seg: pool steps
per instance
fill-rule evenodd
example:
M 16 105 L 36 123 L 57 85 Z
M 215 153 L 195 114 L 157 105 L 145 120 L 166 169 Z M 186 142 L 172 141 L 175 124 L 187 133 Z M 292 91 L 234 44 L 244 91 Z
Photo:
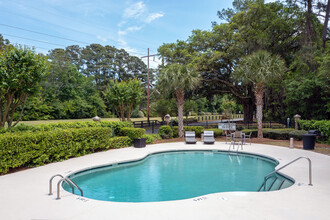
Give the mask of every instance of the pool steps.
M 282 169 L 303 158 L 307 160 L 308 160 L 309 164 L 309 183 L 308 185 L 312 186 L 312 164 L 311 160 L 307 157 L 299 157 L 294 160 L 286 164 L 272 172 L 268 174 L 264 177 L 264 180 L 261 186 L 258 191 L 258 192 L 261 191 L 271 191 L 272 188 L 278 178 L 278 176 L 275 176 L 275 178 L 268 189 L 266 190 L 266 184 L 268 180 L 273 178 L 275 174 L 276 175 L 280 175 L 277 172 Z M 277 189 L 277 190 L 281 189 L 284 184 L 284 183 L 286 180 L 287 179 L 283 179 L 279 185 Z

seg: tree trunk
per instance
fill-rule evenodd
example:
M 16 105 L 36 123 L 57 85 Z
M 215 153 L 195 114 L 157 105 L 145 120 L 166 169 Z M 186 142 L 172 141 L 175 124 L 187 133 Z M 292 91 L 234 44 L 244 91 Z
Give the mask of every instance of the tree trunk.
M 258 138 L 263 138 L 262 125 L 262 119 L 263 115 L 262 111 L 263 107 L 263 98 L 264 88 L 261 86 L 256 86 L 254 93 L 255 93 L 256 103 L 256 115 L 258 126 Z
M 178 134 L 181 139 L 184 135 L 184 134 L 183 127 L 184 129 L 183 122 L 183 114 L 184 98 L 184 91 L 180 89 L 179 88 L 176 92 L 177 101 L 178 115 Z
M 242 102 L 241 102 L 243 107 L 244 115 L 244 123 L 249 123 L 253 122 L 253 113 L 255 104 L 254 104 L 252 99 L 250 98 L 242 100 Z
M 323 28 L 322 37 L 323 44 L 323 48 L 325 48 L 326 40 L 327 33 L 328 27 L 329 16 L 330 10 L 330 0 L 328 0 L 327 5 L 325 17 Z
M 311 46 L 313 42 L 313 37 L 314 31 L 312 21 L 312 13 L 313 15 L 312 8 L 312 0 L 307 0 L 307 5 L 306 22 L 306 45 Z

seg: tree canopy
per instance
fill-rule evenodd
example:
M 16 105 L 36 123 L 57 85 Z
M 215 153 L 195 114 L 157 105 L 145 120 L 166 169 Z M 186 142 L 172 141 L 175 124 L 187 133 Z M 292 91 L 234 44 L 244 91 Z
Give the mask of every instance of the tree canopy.
M 42 55 L 34 53 L 34 51 L 25 47 L 7 45 L 4 49 L 0 50 L 0 127 L 4 127 L 7 122 L 7 127 L 15 126 L 21 118 L 27 98 L 32 95 L 38 92 L 40 88 L 40 83 L 48 73 L 48 63 L 46 58 Z M 13 124 L 16 109 L 21 105 L 21 111 L 20 118 L 15 118 L 16 122 Z

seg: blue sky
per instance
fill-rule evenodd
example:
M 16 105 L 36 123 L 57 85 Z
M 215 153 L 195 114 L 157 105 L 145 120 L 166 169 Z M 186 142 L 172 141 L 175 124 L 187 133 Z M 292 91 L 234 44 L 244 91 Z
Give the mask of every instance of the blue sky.
M 232 1 L 218 0 L 152 0 L 124 0 L 122 1 L 116 0 L 6 0 L 0 0 L 0 33 L 7 39 L 14 43 L 31 46 L 34 46 L 37 52 L 47 53 L 48 50 L 56 48 L 63 48 L 70 45 L 76 45 L 85 46 L 92 43 L 115 46 L 117 48 L 123 48 L 131 54 L 140 57 L 147 54 L 147 48 L 150 48 L 150 53 L 153 54 L 157 53 L 157 48 L 164 43 L 169 43 L 174 42 L 179 39 L 184 41 L 190 35 L 192 30 L 197 29 L 201 29 L 205 30 L 210 29 L 212 21 L 219 21 L 216 14 L 218 10 L 225 8 L 231 7 Z M 35 32 L 45 33 L 40 34 Z

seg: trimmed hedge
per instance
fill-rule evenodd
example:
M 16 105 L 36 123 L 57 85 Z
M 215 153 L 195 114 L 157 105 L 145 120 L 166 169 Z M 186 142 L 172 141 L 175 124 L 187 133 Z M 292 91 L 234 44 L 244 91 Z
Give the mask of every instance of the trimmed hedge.
M 141 128 L 124 127 L 120 129 L 119 135 L 122 136 L 128 136 L 132 141 L 136 138 L 142 138 L 142 137 L 145 133 L 145 129 Z
M 173 136 L 175 133 L 174 134 L 170 126 L 166 125 L 163 126 L 160 126 L 158 130 L 158 134 L 162 137 L 161 138 L 165 139 L 169 139 L 173 138 Z
M 204 130 L 205 129 L 201 126 L 184 126 L 184 131 L 195 131 L 196 138 L 197 137 L 201 137 L 201 134 Z M 178 133 L 178 126 L 173 126 L 172 129 L 173 133 L 173 137 L 176 138 L 179 136 Z
M 151 144 L 154 143 L 155 140 L 159 140 L 162 139 L 160 135 L 158 134 L 145 134 L 141 137 L 144 138 L 146 138 L 146 142 L 147 144 Z
M 214 131 L 214 137 L 218 137 L 223 136 L 223 130 L 219 129 L 213 128 L 211 129 L 206 129 L 203 131 Z
M 32 167 L 41 165 L 52 162 L 65 160 L 71 157 L 76 157 L 97 151 L 104 150 L 111 148 L 115 148 L 129 146 L 130 144 L 128 137 L 120 137 L 112 138 L 112 128 L 94 127 L 90 128 L 70 129 L 61 129 L 49 131 L 29 132 L 11 133 L 7 133 L 0 135 L 0 173 L 6 173 L 9 169 L 24 166 L 30 166 Z
M 133 144 L 132 143 L 132 142 L 130 138 L 126 136 L 120 136 L 118 137 L 114 137 L 109 139 L 108 144 L 109 145 L 108 149 L 113 149 L 127 147 Z
M 322 139 L 326 140 L 329 144 L 330 142 L 330 120 L 318 120 L 320 121 L 314 120 L 299 120 L 298 122 L 301 129 L 306 130 L 319 130 L 321 133 L 323 137 Z
M 292 137 L 296 140 L 302 140 L 302 135 L 307 133 L 308 132 L 303 130 L 287 129 L 263 129 L 263 136 L 266 138 L 282 140 L 287 140 Z M 256 129 L 246 129 L 241 131 L 244 132 L 242 133 L 249 134 L 251 131 L 252 133 L 251 137 L 257 137 L 258 130 Z
M 197 137 L 201 137 L 201 134 L 204 130 L 205 129 L 201 126 L 184 126 L 184 131 L 195 131 L 196 138 Z
M 173 137 L 176 138 L 180 137 L 179 136 L 178 131 L 178 126 L 173 126 L 172 129 L 173 133 Z
M 25 131 L 24 132 L 30 131 L 32 132 L 41 131 L 49 131 L 59 129 L 81 128 L 94 127 L 107 127 L 113 129 L 115 136 L 119 134 L 121 128 L 126 127 L 133 127 L 133 123 L 125 121 L 124 122 L 120 121 L 110 121 L 96 122 L 90 121 L 92 122 L 60 122 L 47 124 L 33 125 L 20 124 L 16 126 L 9 129 L 2 129 L 1 128 L 0 133 L 5 133 L 9 132 L 13 133 Z

